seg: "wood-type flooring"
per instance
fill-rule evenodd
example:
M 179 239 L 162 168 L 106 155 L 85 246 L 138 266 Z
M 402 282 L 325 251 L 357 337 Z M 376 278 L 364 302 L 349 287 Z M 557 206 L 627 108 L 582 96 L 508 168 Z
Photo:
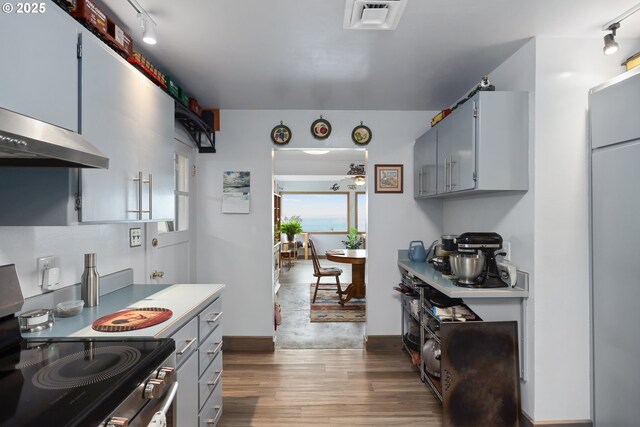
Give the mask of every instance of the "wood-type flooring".
M 350 426 L 441 427 L 442 412 L 440 403 L 420 380 L 418 372 L 412 366 L 408 357 L 402 351 L 368 351 L 360 349 L 323 350 L 308 349 L 278 350 L 271 353 L 224 353 L 223 394 L 223 412 L 219 427 Z

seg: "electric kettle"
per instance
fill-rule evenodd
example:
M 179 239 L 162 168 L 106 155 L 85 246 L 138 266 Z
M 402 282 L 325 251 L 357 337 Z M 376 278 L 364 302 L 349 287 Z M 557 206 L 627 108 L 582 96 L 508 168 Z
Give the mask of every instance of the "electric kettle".
M 417 262 L 425 262 L 427 257 L 426 251 L 424 246 L 423 241 L 411 241 L 409 246 L 408 255 L 410 261 Z

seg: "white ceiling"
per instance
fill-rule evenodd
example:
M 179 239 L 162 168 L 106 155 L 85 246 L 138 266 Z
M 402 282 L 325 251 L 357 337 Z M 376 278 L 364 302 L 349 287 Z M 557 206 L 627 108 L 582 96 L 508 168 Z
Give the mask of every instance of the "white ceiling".
M 134 10 L 125 0 L 102 0 L 105 11 L 127 28 L 142 51 L 159 69 L 172 76 L 204 106 L 228 109 L 391 110 L 440 110 L 455 101 L 533 36 L 588 37 L 594 40 L 594 49 L 602 50 L 603 25 L 637 4 L 636 0 L 410 0 L 395 31 L 363 31 L 342 29 L 345 0 L 191 0 L 169 1 L 137 0 L 157 22 L 158 44 L 154 46 L 143 45 Z M 622 22 L 618 37 L 640 39 L 640 12 Z M 604 60 L 620 62 L 626 58 L 602 56 Z M 499 91 L 501 82 L 492 82 Z

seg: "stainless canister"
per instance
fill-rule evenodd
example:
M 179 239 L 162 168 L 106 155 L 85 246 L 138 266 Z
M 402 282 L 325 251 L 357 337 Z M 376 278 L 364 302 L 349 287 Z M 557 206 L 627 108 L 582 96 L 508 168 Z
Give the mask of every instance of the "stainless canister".
M 82 299 L 85 303 L 85 306 L 90 307 L 97 306 L 99 302 L 99 283 L 100 277 L 97 270 L 97 255 L 94 253 L 89 253 L 84 255 L 84 270 L 81 279 L 81 291 Z

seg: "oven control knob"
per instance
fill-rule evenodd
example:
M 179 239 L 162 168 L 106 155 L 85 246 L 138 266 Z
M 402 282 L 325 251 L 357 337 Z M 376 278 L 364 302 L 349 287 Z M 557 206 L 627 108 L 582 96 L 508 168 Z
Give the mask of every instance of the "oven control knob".
M 152 379 L 147 381 L 144 390 L 144 398 L 149 399 L 154 399 L 158 398 L 162 396 L 165 382 L 160 379 Z
M 157 379 L 163 380 L 166 384 L 171 384 L 175 382 L 175 369 L 171 367 L 164 367 L 160 368 L 157 374 Z
M 118 417 L 112 417 L 108 422 L 106 427 L 125 427 L 129 426 L 129 420 L 128 418 Z

